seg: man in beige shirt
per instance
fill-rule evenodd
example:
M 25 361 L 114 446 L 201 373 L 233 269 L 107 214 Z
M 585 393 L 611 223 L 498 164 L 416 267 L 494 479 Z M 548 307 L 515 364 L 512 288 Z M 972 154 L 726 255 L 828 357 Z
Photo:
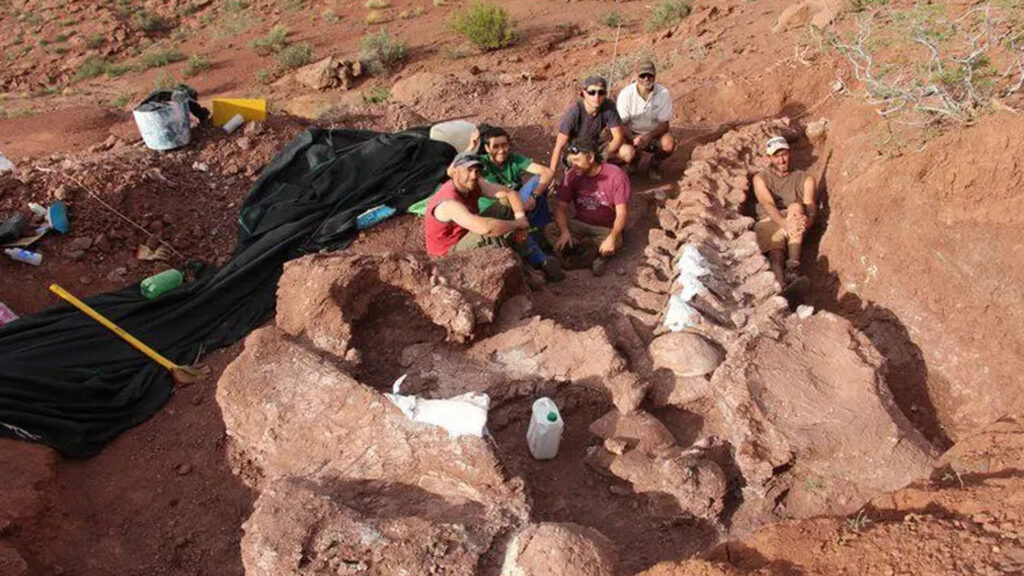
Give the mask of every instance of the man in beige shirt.
M 754 227 L 761 252 L 768 254 L 772 270 L 779 284 L 787 291 L 806 286 L 808 282 L 806 278 L 798 274 L 802 244 L 805 233 L 812 224 L 817 211 L 816 183 L 813 177 L 802 171 L 790 169 L 790 146 L 784 137 L 776 136 L 767 141 L 765 151 L 771 162 L 769 168 L 753 176 L 753 186 L 757 201 L 758 220 Z

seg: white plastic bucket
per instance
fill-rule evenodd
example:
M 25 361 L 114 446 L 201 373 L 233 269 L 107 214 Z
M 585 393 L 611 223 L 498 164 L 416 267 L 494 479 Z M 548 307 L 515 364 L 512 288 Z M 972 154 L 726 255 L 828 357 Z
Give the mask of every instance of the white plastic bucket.
M 149 148 L 155 150 L 170 150 L 189 144 L 190 140 L 189 111 L 187 102 L 177 102 L 172 100 L 165 102 L 149 102 L 141 105 L 133 110 L 133 116 L 145 144 Z
M 475 124 L 462 120 L 454 120 L 432 125 L 430 132 L 430 138 L 434 140 L 446 142 L 455 148 L 457 152 L 464 152 L 470 143 L 474 132 L 477 128 Z

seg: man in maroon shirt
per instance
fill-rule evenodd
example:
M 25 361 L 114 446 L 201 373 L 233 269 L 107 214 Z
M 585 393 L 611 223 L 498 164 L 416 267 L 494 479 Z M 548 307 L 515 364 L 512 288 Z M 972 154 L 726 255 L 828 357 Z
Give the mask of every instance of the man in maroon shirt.
M 607 260 L 619 250 L 628 215 L 628 206 L 632 191 L 628 175 L 618 166 L 601 162 L 597 155 L 596 144 L 588 138 L 574 140 L 568 148 L 568 158 L 571 168 L 566 174 L 558 190 L 554 224 L 549 225 L 546 231 L 550 242 L 559 253 L 581 241 L 599 241 L 598 256 L 592 263 L 592 270 L 595 276 L 603 275 L 607 266 Z M 570 219 L 570 205 L 576 217 Z

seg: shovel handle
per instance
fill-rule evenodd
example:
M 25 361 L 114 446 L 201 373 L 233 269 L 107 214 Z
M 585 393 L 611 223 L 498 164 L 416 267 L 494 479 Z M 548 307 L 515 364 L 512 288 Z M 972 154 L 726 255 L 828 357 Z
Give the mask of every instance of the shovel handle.
M 180 367 L 146 345 L 103 316 L 97 311 L 68 292 L 57 284 L 50 284 L 49 289 L 54 293 L 100 324 L 116 334 L 125 341 L 169 371 L 170 372 Z

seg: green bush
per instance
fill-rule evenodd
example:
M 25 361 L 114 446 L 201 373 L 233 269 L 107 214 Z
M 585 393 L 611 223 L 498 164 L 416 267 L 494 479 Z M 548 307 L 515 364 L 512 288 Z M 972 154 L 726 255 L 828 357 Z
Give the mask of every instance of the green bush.
M 275 26 L 265 37 L 252 40 L 250 44 L 256 51 L 259 55 L 266 56 L 275 53 L 281 52 L 288 44 L 287 38 L 290 32 L 287 28 L 280 26 Z
M 624 19 L 621 13 L 617 10 L 605 14 L 600 17 L 599 21 L 606 26 L 610 28 L 616 28 L 620 26 L 624 23 Z
M 662 0 L 654 6 L 654 9 L 647 22 L 646 27 L 648 32 L 659 30 L 677 24 L 688 16 L 692 10 L 690 0 Z
M 379 32 L 365 35 L 360 39 L 362 50 L 360 56 L 361 60 L 374 74 L 389 73 L 395 70 L 406 57 L 406 44 L 389 35 L 385 28 Z
M 282 71 L 289 70 L 303 66 L 309 63 L 312 59 L 312 46 L 306 42 L 289 46 L 278 53 L 278 69 Z
M 499 5 L 476 1 L 465 12 L 453 14 L 449 22 L 451 28 L 479 48 L 485 50 L 495 50 L 512 44 L 515 39 L 514 23 L 510 20 L 507 11 Z
M 170 50 L 165 50 L 147 53 L 142 56 L 139 61 L 139 70 L 145 70 L 162 67 L 172 63 L 178 62 L 186 59 L 186 55 L 175 49 Z
M 93 78 L 104 73 L 108 67 L 108 63 L 101 57 L 95 55 L 87 57 L 85 61 L 80 65 L 71 79 L 72 82 Z
M 162 17 L 151 13 L 143 9 L 140 9 L 132 15 L 132 25 L 137 29 L 147 33 L 165 30 L 169 27 L 169 23 Z
M 210 65 L 207 59 L 200 55 L 195 55 L 190 57 L 184 69 L 184 74 L 187 78 L 209 70 L 210 69 Z

